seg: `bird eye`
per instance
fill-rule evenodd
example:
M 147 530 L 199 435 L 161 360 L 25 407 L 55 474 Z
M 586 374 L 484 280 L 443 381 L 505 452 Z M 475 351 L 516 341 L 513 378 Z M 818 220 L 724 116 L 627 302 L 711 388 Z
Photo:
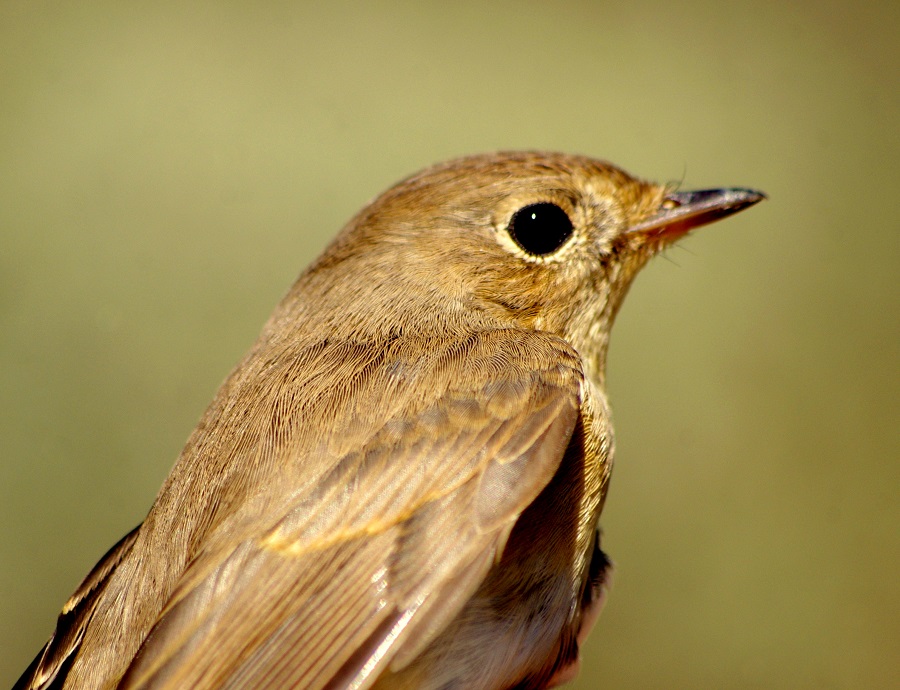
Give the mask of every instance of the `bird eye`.
M 573 232 L 573 224 L 565 211 L 555 204 L 546 202 L 528 205 L 518 210 L 513 216 L 507 229 L 511 237 L 523 250 L 532 255 L 543 256 L 553 252 L 563 245 Z

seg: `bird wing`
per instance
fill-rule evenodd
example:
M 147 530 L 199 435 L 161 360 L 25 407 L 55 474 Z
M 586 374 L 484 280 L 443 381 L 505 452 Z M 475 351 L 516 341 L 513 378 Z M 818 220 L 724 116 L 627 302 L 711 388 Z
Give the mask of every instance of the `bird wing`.
M 52 636 L 14 686 L 12 690 L 43 690 L 52 688 L 58 676 L 61 682 L 81 643 L 86 628 L 107 584 L 109 577 L 121 561 L 130 551 L 135 541 L 140 525 L 119 540 L 100 560 L 83 580 L 64 606 L 58 618 L 56 627 Z
M 295 458 L 285 473 L 314 471 L 320 479 L 296 494 L 283 482 L 277 499 L 263 492 L 247 514 L 271 516 L 271 508 L 287 494 L 291 499 L 265 525 L 255 516 L 248 527 L 222 527 L 194 559 L 122 683 L 126 688 L 240 687 L 365 688 L 401 652 L 408 660 L 444 627 L 472 593 L 500 553 L 516 518 L 536 497 L 556 472 L 578 419 L 582 376 L 577 355 L 558 338 L 509 330 L 477 334 L 423 357 L 421 349 L 396 343 L 376 362 L 359 367 L 331 393 L 357 409 L 340 413 L 346 428 L 331 431 L 335 439 L 319 442 L 318 455 L 333 458 L 326 462 Z M 384 418 L 358 405 L 366 390 L 392 391 L 393 404 L 374 404 L 392 411 Z M 287 382 L 275 398 L 296 400 L 298 392 Z M 234 531 L 246 536 L 236 543 Z
M 227 435 L 213 418 L 200 423 L 213 442 L 216 456 L 229 455 L 228 468 L 242 468 L 214 490 L 215 474 L 193 475 L 195 501 L 206 492 L 220 516 L 212 520 L 118 687 L 134 689 L 299 687 L 314 689 L 367 688 L 390 663 L 395 670 L 412 659 L 452 619 L 498 559 L 515 520 L 549 482 L 559 466 L 579 418 L 582 378 L 579 358 L 565 342 L 551 335 L 513 330 L 482 331 L 430 349 L 399 336 L 389 344 L 319 343 L 287 358 L 265 351 L 238 368 L 236 376 L 254 387 L 254 395 L 228 394 L 227 399 L 251 401 L 212 416 L 240 419 L 239 430 Z M 159 559 L 149 570 L 162 573 L 167 555 L 143 547 L 160 540 L 149 536 L 130 554 L 134 561 Z M 162 493 L 191 494 L 171 478 Z M 151 510 L 143 529 L 161 522 Z M 197 449 L 211 447 L 200 439 Z

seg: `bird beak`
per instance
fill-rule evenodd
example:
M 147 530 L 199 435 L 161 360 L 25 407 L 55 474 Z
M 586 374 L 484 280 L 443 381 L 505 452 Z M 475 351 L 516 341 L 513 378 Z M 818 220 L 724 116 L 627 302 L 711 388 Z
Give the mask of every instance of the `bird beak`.
M 628 232 L 629 235 L 640 235 L 648 239 L 665 239 L 669 241 L 676 239 L 692 229 L 709 223 L 737 212 L 755 204 L 766 197 L 764 193 L 749 189 L 737 188 L 694 191 L 676 191 L 667 194 L 658 212 L 631 227 Z

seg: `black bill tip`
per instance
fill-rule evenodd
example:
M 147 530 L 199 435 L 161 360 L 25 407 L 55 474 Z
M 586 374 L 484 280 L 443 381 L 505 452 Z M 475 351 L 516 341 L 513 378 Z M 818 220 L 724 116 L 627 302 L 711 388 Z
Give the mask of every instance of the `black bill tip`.
M 766 198 L 764 193 L 756 190 L 744 188 L 727 188 L 693 191 L 675 191 L 667 194 L 657 213 L 631 227 L 628 232 L 649 235 L 670 235 L 679 236 L 695 228 L 725 217 L 749 207 Z

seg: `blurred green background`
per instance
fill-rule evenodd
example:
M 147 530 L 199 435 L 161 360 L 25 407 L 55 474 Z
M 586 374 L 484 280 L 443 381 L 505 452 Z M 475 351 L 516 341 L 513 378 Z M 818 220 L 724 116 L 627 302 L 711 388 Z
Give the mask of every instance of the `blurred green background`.
M 606 547 L 618 564 L 612 597 L 586 649 L 580 688 L 887 688 L 900 678 L 898 351 L 900 229 L 894 204 L 898 183 L 898 3 L 780 3 L 749 0 L 741 3 L 348 3 L 234 3 L 0 2 L 0 687 L 11 685 L 49 635 L 59 608 L 99 555 L 142 518 L 196 420 L 295 276 L 364 202 L 410 172 L 447 157 L 500 148 L 556 149 L 608 158 L 636 174 L 691 187 L 746 185 L 768 191 L 771 200 L 683 241 L 645 269 L 622 310 L 613 340 L 609 376 L 618 433 L 617 466 L 603 520 Z

